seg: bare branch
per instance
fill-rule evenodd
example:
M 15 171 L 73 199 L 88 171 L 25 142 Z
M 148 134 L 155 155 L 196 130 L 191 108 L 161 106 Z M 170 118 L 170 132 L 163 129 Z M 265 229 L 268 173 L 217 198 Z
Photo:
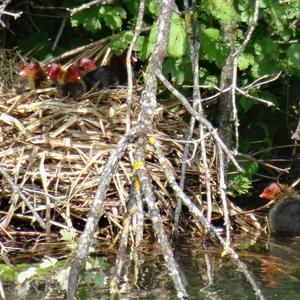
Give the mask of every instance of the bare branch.
M 243 42 L 240 46 L 233 54 L 234 57 L 239 57 L 240 53 L 243 51 L 250 40 L 255 28 L 256 27 L 259 14 L 259 7 L 260 1 L 258 0 L 256 0 L 255 3 L 254 11 L 251 23 L 250 24 L 247 31 L 246 36 Z
M 195 205 L 191 201 L 180 188 L 176 181 L 175 177 L 172 172 L 168 166 L 167 160 L 164 155 L 158 142 L 153 138 L 149 138 L 150 142 L 154 147 L 161 166 L 163 170 L 167 180 L 174 192 L 176 197 L 180 197 L 182 201 L 187 207 L 192 214 L 200 221 L 204 228 L 214 236 L 220 243 L 223 246 L 225 254 L 229 254 L 230 258 L 235 262 L 248 281 L 255 293 L 258 298 L 262 300 L 265 299 L 261 291 L 252 277 L 248 270 L 246 265 L 240 260 L 238 254 L 230 247 L 228 242 L 224 240 L 220 234 L 213 225 L 211 225 L 202 213 L 200 209 Z
M 67 11 L 69 11 L 71 16 L 83 10 L 90 8 L 91 6 L 100 4 L 103 5 L 109 5 L 114 3 L 114 0 L 95 0 L 88 3 L 86 3 L 78 7 L 71 9 L 72 8 L 67 8 Z
M 102 204 L 105 198 L 108 187 L 112 177 L 118 165 L 119 161 L 123 155 L 125 150 L 129 143 L 137 134 L 137 127 L 131 129 L 129 133 L 124 135 L 120 140 L 117 145 L 115 149 L 107 161 L 101 174 L 98 187 L 93 201 L 93 205 L 89 213 L 85 228 L 78 245 L 76 255 L 72 264 L 71 267 L 68 284 L 67 300 L 71 300 L 75 299 L 79 278 L 80 273 L 84 267 L 85 261 L 92 239 L 94 233 L 101 215 L 102 208 Z
M 5 15 L 11 16 L 15 19 L 19 18 L 22 14 L 24 12 L 17 12 L 15 13 L 8 11 L 5 10 L 8 5 L 10 4 L 11 0 L 3 0 L 3 2 L 0 6 L 0 25 L 5 28 L 6 26 L 6 25 L 1 19 L 2 16 Z
M 222 149 L 233 163 L 240 172 L 243 172 L 243 169 L 241 168 L 231 152 L 224 143 L 219 136 L 212 124 L 206 119 L 202 116 L 197 113 L 191 106 L 185 97 L 173 87 L 160 71 L 156 70 L 156 75 L 167 88 L 170 91 L 179 99 L 190 114 L 196 118 L 196 120 L 203 124 L 212 134 L 212 135 L 218 144 L 219 143 Z
M 130 131 L 131 121 L 132 98 L 133 96 L 133 85 L 132 66 L 131 61 L 132 51 L 135 44 L 141 32 L 143 23 L 143 19 L 145 8 L 145 0 L 140 0 L 140 3 L 138 16 L 133 38 L 128 49 L 126 60 L 127 71 L 128 85 L 127 103 L 126 124 L 126 132 Z

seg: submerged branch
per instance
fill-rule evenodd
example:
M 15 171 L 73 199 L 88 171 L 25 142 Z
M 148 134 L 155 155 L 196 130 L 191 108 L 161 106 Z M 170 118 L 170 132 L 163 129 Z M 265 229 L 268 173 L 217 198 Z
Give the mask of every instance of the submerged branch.
M 137 129 L 138 128 L 134 127 L 126 134 L 121 138 L 116 147 L 107 161 L 103 170 L 100 177 L 100 183 L 98 187 L 93 201 L 93 205 L 89 213 L 85 228 L 78 245 L 76 254 L 71 266 L 68 284 L 67 300 L 71 300 L 75 299 L 76 292 L 81 271 L 84 269 L 85 261 L 92 239 L 94 233 L 101 215 L 102 208 L 102 204 L 105 198 L 108 187 L 112 177 L 115 172 L 119 162 L 125 151 L 128 145 L 137 134 Z
M 165 174 L 167 180 L 174 192 L 176 197 L 179 197 L 189 210 L 201 223 L 204 228 L 214 237 L 218 240 L 223 247 L 225 254 L 229 254 L 231 259 L 235 262 L 239 269 L 244 275 L 250 284 L 256 295 L 259 299 L 263 300 L 265 299 L 261 291 L 257 285 L 255 281 L 249 272 L 246 265 L 241 261 L 237 253 L 229 246 L 228 242 L 224 240 L 220 234 L 216 229 L 205 217 L 197 206 L 193 204 L 191 200 L 185 195 L 178 185 L 174 176 L 170 170 L 168 166 L 169 164 L 162 151 L 161 147 L 158 142 L 154 138 L 150 138 L 150 142 L 154 147 L 161 166 Z

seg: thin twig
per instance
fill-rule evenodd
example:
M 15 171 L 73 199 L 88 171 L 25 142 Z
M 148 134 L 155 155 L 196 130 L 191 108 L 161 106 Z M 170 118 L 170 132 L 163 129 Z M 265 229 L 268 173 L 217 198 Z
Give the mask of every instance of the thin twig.
M 197 113 L 191 106 L 185 97 L 173 87 L 170 83 L 164 76 L 161 71 L 157 70 L 156 69 L 156 74 L 157 76 L 160 80 L 167 88 L 170 91 L 180 100 L 186 109 L 190 114 L 196 118 L 196 120 L 203 124 L 211 133 L 217 143 L 219 143 L 222 149 L 226 154 L 235 166 L 240 172 L 243 172 L 243 170 L 239 165 L 232 153 L 227 147 L 221 139 L 213 126 L 209 121 L 202 116 Z
M 67 21 L 69 17 L 70 16 L 65 15 L 65 17 L 63 19 L 60 27 L 54 42 L 51 50 L 54 51 L 56 48 L 58 44 L 60 39 L 61 39 L 62 34 L 67 23 Z
M 145 9 L 145 0 L 140 0 L 138 16 L 134 32 L 134 35 L 132 39 L 128 49 L 126 58 L 127 72 L 128 83 L 127 98 L 127 103 L 126 124 L 126 131 L 127 133 L 130 129 L 131 125 L 131 114 L 132 106 L 133 90 L 133 86 L 132 65 L 131 60 L 132 52 L 133 48 L 140 34 L 142 29 L 144 13 Z
M 114 3 L 114 0 L 95 0 L 88 3 L 82 4 L 81 6 L 71 9 L 72 8 L 67 8 L 67 11 L 69 11 L 71 16 L 83 10 L 90 8 L 91 6 L 100 4 L 103 5 L 109 5 Z
M 5 10 L 8 5 L 10 4 L 11 0 L 3 0 L 2 4 L 0 6 L 0 25 L 5 28 L 6 28 L 6 24 L 1 20 L 1 17 L 4 15 L 12 16 L 15 20 L 20 17 L 23 13 L 24 12 L 15 12 L 15 13 Z
M 119 141 L 116 147 L 107 161 L 104 167 L 99 180 L 100 183 L 98 187 L 93 201 L 93 205 L 90 211 L 85 227 L 84 231 L 81 237 L 78 245 L 76 254 L 71 267 L 68 283 L 67 300 L 71 300 L 75 299 L 79 278 L 79 276 L 84 267 L 85 261 L 92 239 L 94 233 L 101 215 L 102 208 L 102 204 L 105 198 L 108 187 L 112 177 L 115 172 L 118 165 L 119 161 L 123 155 L 130 141 L 136 136 L 138 131 L 136 127 L 133 127 L 129 133 L 124 135 Z
M 230 228 L 231 230 L 229 214 L 227 205 L 226 192 L 225 172 L 224 169 L 224 157 L 223 152 L 219 145 L 217 143 L 217 149 L 219 160 L 219 185 L 220 197 L 222 202 L 222 206 L 224 215 L 224 222 L 226 234 L 226 242 L 229 246 L 230 242 Z
M 20 188 L 15 184 L 9 175 L 5 170 L 5 169 L 0 166 L 0 171 L 12 188 L 14 193 L 17 193 L 25 203 L 31 212 L 34 216 L 41 227 L 41 228 L 46 229 L 46 224 L 38 214 L 35 209 L 30 202 L 25 196 L 22 192 Z

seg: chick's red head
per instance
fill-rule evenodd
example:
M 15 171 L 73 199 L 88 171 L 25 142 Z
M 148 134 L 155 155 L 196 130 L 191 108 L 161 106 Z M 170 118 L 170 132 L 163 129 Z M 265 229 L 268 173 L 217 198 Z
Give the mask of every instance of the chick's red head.
M 74 63 L 70 65 L 66 71 L 66 73 L 65 78 L 66 82 L 75 82 L 81 79 L 79 67 L 77 63 Z
M 61 64 L 57 63 L 53 63 L 49 65 L 48 75 L 48 79 L 49 79 L 55 82 L 59 82 L 59 81 L 63 80 L 64 74 L 65 73 L 63 69 L 62 68 Z
M 79 62 L 78 66 L 81 73 L 85 74 L 92 71 L 96 69 L 96 65 L 94 61 L 86 57 L 82 57 Z
M 270 184 L 269 184 L 263 191 L 259 196 L 268 200 L 272 200 L 277 199 L 281 196 L 285 187 L 285 186 L 275 182 L 274 182 Z
M 20 71 L 19 75 L 24 78 L 35 77 L 42 69 L 39 63 L 35 61 L 31 61 L 28 65 L 22 66 Z

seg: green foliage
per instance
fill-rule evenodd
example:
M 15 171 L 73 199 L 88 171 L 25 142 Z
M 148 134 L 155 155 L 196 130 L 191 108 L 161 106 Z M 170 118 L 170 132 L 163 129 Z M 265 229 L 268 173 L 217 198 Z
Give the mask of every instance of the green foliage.
M 216 19 L 222 24 L 226 26 L 227 26 L 232 22 L 236 22 L 238 18 L 238 14 L 234 10 L 233 6 L 231 6 L 229 1 L 225 0 L 217 0 L 213 1 L 205 1 L 201 7 L 206 13 L 212 16 Z
M 234 196 L 238 196 L 242 195 L 249 194 L 250 189 L 252 189 L 252 178 L 257 172 L 259 167 L 257 162 L 251 162 L 247 163 L 240 163 L 241 167 L 246 171 L 242 174 L 231 174 L 229 177 L 228 191 Z
M 249 194 L 249 193 L 252 188 L 252 181 L 247 177 L 243 175 L 237 175 L 230 179 L 229 181 L 228 190 L 229 194 L 230 194 L 235 197 L 238 196 Z
M 168 48 L 168 56 L 175 58 L 180 58 L 185 54 L 187 46 L 187 37 L 184 20 L 179 16 L 173 12 L 172 19 L 170 30 Z
M 147 36 L 141 36 L 138 38 L 139 52 L 139 58 L 141 61 L 145 61 L 150 55 L 153 52 L 156 40 L 157 27 L 155 24 L 151 29 L 150 34 Z
M 68 286 L 68 280 L 70 269 L 70 261 L 59 261 L 57 258 L 45 256 L 40 263 L 32 264 L 33 263 L 26 264 L 22 263 L 15 266 L 9 266 L 0 264 L 0 270 L 2 281 L 5 283 L 18 283 L 18 293 L 19 299 L 23 299 L 27 297 L 32 287 L 38 286 L 42 282 L 44 287 L 55 286 L 55 290 L 65 292 Z M 89 257 L 87 259 L 85 267 L 86 271 L 82 279 L 83 284 L 92 284 L 98 288 L 102 288 L 106 286 L 107 282 L 107 277 L 104 271 L 110 267 L 105 257 L 96 256 L 95 258 Z M 62 240 L 69 242 L 69 248 L 73 251 L 78 246 L 75 240 L 76 236 L 74 232 L 67 230 L 61 230 Z M 92 248 L 88 249 L 91 253 Z
M 287 50 L 287 54 L 289 59 L 290 65 L 292 67 L 298 70 L 298 75 L 300 71 L 300 44 L 298 43 L 299 44 L 294 44 L 289 46 Z
M 100 15 L 103 19 L 105 23 L 105 25 L 113 31 L 114 31 L 122 27 L 122 20 L 125 19 L 126 19 L 127 15 L 126 11 L 121 7 L 110 7 L 106 6 L 108 7 L 102 7 L 99 9 L 99 13 Z
M 295 36 L 297 31 L 296 26 L 290 26 L 290 20 L 299 18 L 299 0 L 294 0 L 282 2 L 274 0 L 264 0 L 265 9 L 263 11 L 265 15 L 263 16 L 270 22 L 269 26 L 273 28 L 275 34 L 277 35 L 285 41 L 287 41 Z
M 201 51 L 201 55 L 202 57 L 210 62 L 214 62 L 219 68 L 222 68 L 229 53 L 229 49 L 228 48 L 222 40 L 219 30 L 214 28 L 205 28 L 203 31 L 202 29 L 200 33 Z
M 99 6 L 94 6 L 88 9 L 84 10 L 77 13 L 71 17 L 71 24 L 73 27 L 77 27 L 81 25 L 85 30 L 92 33 L 96 33 L 102 29 L 102 22 L 107 27 L 113 31 L 114 31 L 122 27 L 122 19 L 126 19 L 127 15 L 126 11 L 121 7 Z
M 122 31 L 116 36 L 112 38 L 111 47 L 114 52 L 118 55 L 122 54 L 124 51 L 128 46 L 132 39 L 133 35 L 132 31 Z
M 248 69 L 249 67 L 254 65 L 255 63 L 254 55 L 250 53 L 244 53 L 246 52 L 242 53 L 239 59 L 238 66 L 239 70 L 243 71 Z
M 159 14 L 159 6 L 157 1 L 155 0 L 152 0 L 148 1 L 148 9 L 150 13 L 156 16 L 160 15 Z
M 167 58 L 164 64 L 163 65 L 163 72 L 167 77 L 171 76 L 172 81 L 179 85 L 181 85 L 185 82 L 192 81 L 192 73 L 191 71 L 192 67 L 189 58 L 185 57 L 177 59 L 173 58 Z
M 80 25 L 87 31 L 94 33 L 102 29 L 102 25 L 99 16 L 99 10 L 93 9 L 89 9 L 91 10 L 84 10 L 80 12 L 79 12 L 71 17 L 71 25 L 74 27 L 79 27 Z

